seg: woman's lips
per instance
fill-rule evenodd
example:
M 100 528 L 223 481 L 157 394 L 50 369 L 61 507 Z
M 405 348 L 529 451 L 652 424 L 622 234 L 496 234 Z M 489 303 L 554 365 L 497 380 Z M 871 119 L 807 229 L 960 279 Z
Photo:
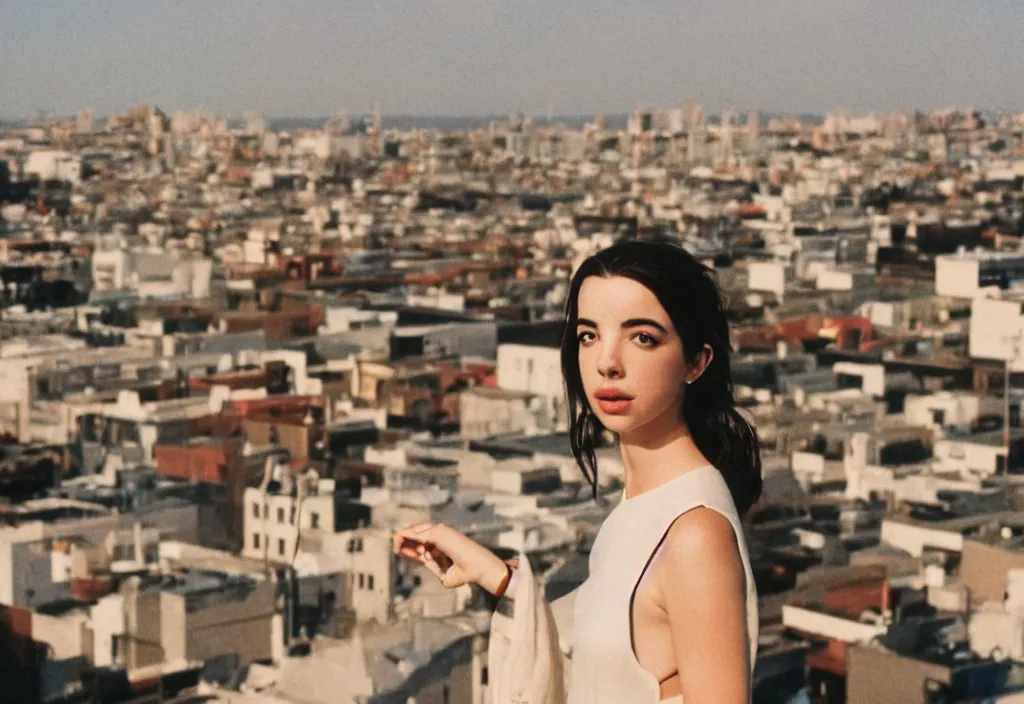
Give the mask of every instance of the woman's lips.
M 617 415 L 625 413 L 631 405 L 632 399 L 622 398 L 613 399 L 609 398 L 598 398 L 597 403 L 603 412 L 610 415 Z

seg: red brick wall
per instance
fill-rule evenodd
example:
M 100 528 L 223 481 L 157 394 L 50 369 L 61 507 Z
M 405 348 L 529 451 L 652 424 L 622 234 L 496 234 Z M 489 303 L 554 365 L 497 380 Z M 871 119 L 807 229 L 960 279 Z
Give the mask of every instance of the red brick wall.
M 169 446 L 159 446 L 154 447 L 154 455 L 159 473 L 168 477 L 183 478 L 195 482 L 199 481 L 221 483 L 225 481 L 226 453 L 223 445 Z
M 834 587 L 828 590 L 824 595 L 823 604 L 826 611 L 835 614 L 841 614 L 851 619 L 858 619 L 865 610 L 874 609 L 881 611 L 889 606 L 889 586 L 887 580 L 867 580 Z

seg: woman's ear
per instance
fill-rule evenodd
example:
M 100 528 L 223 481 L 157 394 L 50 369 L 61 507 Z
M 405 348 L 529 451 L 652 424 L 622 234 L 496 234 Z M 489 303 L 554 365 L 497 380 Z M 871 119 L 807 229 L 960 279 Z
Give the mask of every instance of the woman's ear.
M 687 380 L 687 384 L 691 384 L 697 381 L 704 373 L 713 360 L 714 356 L 713 348 L 706 343 L 698 354 L 690 368 Z

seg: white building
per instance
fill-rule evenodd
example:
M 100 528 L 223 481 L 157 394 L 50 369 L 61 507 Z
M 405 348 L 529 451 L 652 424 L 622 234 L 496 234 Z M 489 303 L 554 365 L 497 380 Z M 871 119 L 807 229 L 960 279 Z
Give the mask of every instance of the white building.
M 296 479 L 291 478 L 290 470 L 282 467 L 273 469 L 277 489 L 266 480 L 263 487 L 248 487 L 244 494 L 244 538 L 242 552 L 243 557 L 279 564 L 292 564 L 302 546 L 302 542 L 307 535 L 322 532 L 333 533 L 336 525 L 335 512 L 334 480 L 297 477 L 307 488 L 300 492 L 295 485 Z
M 497 372 L 498 386 L 503 389 L 531 393 L 544 399 L 552 418 L 556 419 L 556 426 L 560 428 L 567 424 L 565 401 L 564 383 L 561 371 L 560 348 L 518 344 L 500 344 L 497 349 Z
M 1024 371 L 1024 319 L 1021 302 L 1017 300 L 1004 300 L 984 298 L 972 299 L 969 332 L 969 353 L 971 357 L 983 359 L 1009 360 L 1012 371 Z
M 477 386 L 469 388 L 459 394 L 459 414 L 462 437 L 470 439 L 483 438 L 495 435 L 518 433 L 532 434 L 537 432 L 554 430 L 554 426 L 546 411 L 546 402 L 544 398 L 527 392 Z
M 787 279 L 791 276 L 791 268 L 780 262 L 757 262 L 753 261 L 748 264 L 748 290 L 758 292 L 770 292 L 775 294 L 780 301 L 783 299 Z
M 838 386 L 843 389 L 852 388 L 857 388 L 874 397 L 885 396 L 885 367 L 880 364 L 869 364 L 853 362 L 838 362 L 833 365 L 833 371 L 837 379 Z
M 190 256 L 186 257 L 159 249 L 114 249 L 96 251 L 91 260 L 93 289 L 98 292 L 132 289 L 144 298 L 163 298 L 172 297 L 205 298 L 209 296 L 212 276 L 212 260 L 202 257 Z
M 882 623 L 861 622 L 811 609 L 792 605 L 783 605 L 782 610 L 782 621 L 784 626 L 804 633 L 817 635 L 847 643 L 867 643 L 887 632 L 888 626 Z
M 1002 414 L 1003 410 L 1001 401 L 995 397 L 969 393 L 941 391 L 933 394 L 919 395 L 908 395 L 904 401 L 904 415 L 909 425 L 939 428 L 969 427 L 983 415 L 992 414 Z
M 888 517 L 882 520 L 881 531 L 881 540 L 882 544 L 900 549 L 915 557 L 921 557 L 927 548 L 956 553 L 962 552 L 964 541 L 963 536 L 960 532 L 943 527 L 897 517 Z
M 874 275 L 874 271 L 861 269 L 855 270 L 840 270 L 832 268 L 828 268 L 818 271 L 815 280 L 815 288 L 820 291 L 855 291 L 871 285 Z
M 986 432 L 965 437 L 949 438 L 936 441 L 934 448 L 934 456 L 941 470 L 966 472 L 982 477 L 986 477 L 1002 472 L 1006 462 L 1007 454 L 1002 431 Z
M 82 165 L 81 158 L 65 151 L 57 150 L 38 150 L 30 153 L 23 168 L 25 176 L 36 176 L 41 180 L 60 180 L 76 184 L 80 182 L 81 178 Z
M 36 396 L 34 376 L 40 372 L 68 366 L 68 360 L 73 358 L 75 367 L 111 365 L 151 358 L 151 353 L 145 350 L 126 346 L 97 349 L 86 349 L 83 341 L 68 337 L 56 335 L 10 340 L 0 344 L 0 428 L 17 436 L 22 442 L 34 439 L 31 435 L 33 400 Z M 57 423 L 67 419 L 54 418 Z
M 296 561 L 296 569 L 314 570 L 321 573 L 342 572 L 350 575 L 351 587 L 349 591 L 352 607 L 359 622 L 374 620 L 382 624 L 392 619 L 396 561 L 393 554 L 391 531 L 378 528 L 362 528 L 330 534 L 321 534 L 316 541 L 310 541 L 310 546 L 319 549 L 301 552 Z
M 1015 281 L 1024 279 L 1024 256 L 1015 253 L 1003 252 L 979 251 L 936 256 L 936 294 L 945 296 L 967 298 L 974 298 L 984 294 L 986 288 L 996 287 L 1002 289 L 1012 287 Z

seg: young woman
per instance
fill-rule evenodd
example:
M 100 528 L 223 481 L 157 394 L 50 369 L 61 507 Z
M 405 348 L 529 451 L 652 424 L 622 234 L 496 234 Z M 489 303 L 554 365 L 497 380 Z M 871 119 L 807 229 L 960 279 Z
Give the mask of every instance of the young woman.
M 728 326 L 723 301 L 713 273 L 679 246 L 627 240 L 587 258 L 573 276 L 567 301 L 562 366 L 568 399 L 571 450 L 597 497 L 596 441 L 605 428 L 617 436 L 626 474 L 622 498 L 602 525 L 590 553 L 590 575 L 576 592 L 568 700 L 571 704 L 626 703 L 740 704 L 749 701 L 758 632 L 757 596 L 740 519 L 760 496 L 762 481 L 757 438 L 753 428 L 735 408 L 730 375 Z M 533 578 L 527 564 L 514 570 L 487 549 L 445 524 L 414 525 L 395 534 L 396 553 L 427 565 L 449 588 L 472 582 L 494 594 L 512 596 L 517 613 L 524 597 L 521 573 Z M 562 701 L 561 692 L 547 701 Z

